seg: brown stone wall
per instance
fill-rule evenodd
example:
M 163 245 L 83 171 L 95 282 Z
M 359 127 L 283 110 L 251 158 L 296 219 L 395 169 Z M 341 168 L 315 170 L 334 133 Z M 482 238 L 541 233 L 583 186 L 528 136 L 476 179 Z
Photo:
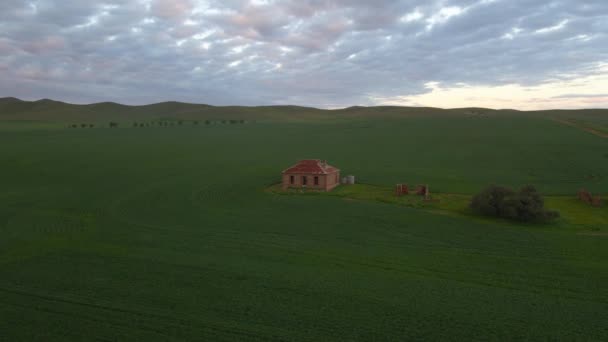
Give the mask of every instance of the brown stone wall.
M 330 174 L 326 175 L 326 179 L 325 190 L 328 191 L 332 190 L 334 188 L 339 185 L 340 179 L 340 173 L 338 170 L 337 172 Z
M 290 188 L 302 188 L 303 186 L 302 182 L 305 175 L 307 178 L 307 182 L 306 189 L 315 189 L 329 191 L 336 187 L 339 183 L 339 172 L 331 174 L 325 175 L 317 175 L 295 174 L 282 174 L 282 187 L 284 191 Z M 314 185 L 314 177 L 318 177 L 318 185 Z M 292 185 L 289 178 L 293 176 L 294 178 L 294 182 Z

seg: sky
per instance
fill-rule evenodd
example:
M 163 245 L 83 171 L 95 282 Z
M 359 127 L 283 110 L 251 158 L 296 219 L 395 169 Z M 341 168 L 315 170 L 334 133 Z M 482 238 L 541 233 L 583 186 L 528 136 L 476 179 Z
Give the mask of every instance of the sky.
M 143 104 L 167 101 L 178 101 L 219 105 L 300 105 L 327 108 L 380 105 L 507 108 L 526 110 L 558 108 L 608 108 L 608 0 L 203 0 L 0 0 L 0 97 L 13 96 L 28 100 L 47 98 L 75 103 L 111 101 L 127 104 Z

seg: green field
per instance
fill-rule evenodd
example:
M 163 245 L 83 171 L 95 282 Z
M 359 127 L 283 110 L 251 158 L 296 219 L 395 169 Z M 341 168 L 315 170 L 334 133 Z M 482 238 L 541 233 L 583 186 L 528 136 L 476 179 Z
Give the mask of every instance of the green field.
M 45 120 L 31 113 L 22 118 L 5 107 L 0 112 L 0 341 L 125 340 L 231 340 L 360 341 L 445 340 L 608 340 L 608 207 L 590 208 L 575 200 L 576 191 L 583 186 L 596 194 L 608 194 L 608 139 L 551 120 L 556 114 L 602 125 L 606 112 L 529 113 L 452 111 L 425 110 L 367 109 L 355 108 L 337 112 L 275 107 L 268 116 L 263 109 L 224 109 L 171 115 L 171 107 L 150 114 L 140 107 L 130 116 L 120 117 L 121 127 L 111 130 L 101 113 L 91 117 L 97 128 L 67 129 L 67 124 L 83 121 L 74 110 L 65 118 L 54 112 Z M 515 187 L 533 183 L 547 196 L 547 207 L 561 211 L 562 217 L 552 224 L 521 224 L 476 217 L 466 210 L 467 198 L 492 182 Z M 366 185 L 339 188 L 332 194 L 311 195 L 270 192 L 282 170 L 304 157 L 326 159 Z M 395 183 L 428 184 L 439 202 L 426 206 L 392 199 L 389 191 Z M 168 127 L 131 128 L 134 120 L 192 120 L 221 119 L 224 112 L 230 118 L 247 119 L 247 124 L 185 124 Z

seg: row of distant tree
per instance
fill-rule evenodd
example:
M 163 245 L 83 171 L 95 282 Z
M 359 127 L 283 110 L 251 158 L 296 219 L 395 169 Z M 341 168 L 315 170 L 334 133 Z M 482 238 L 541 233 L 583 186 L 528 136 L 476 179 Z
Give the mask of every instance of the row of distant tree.
M 95 127 L 95 124 L 87 123 L 84 123 L 80 124 L 71 124 L 67 127 L 72 128 L 91 128 Z
M 248 123 L 244 120 L 236 120 L 233 119 L 229 120 L 205 120 L 201 122 L 197 120 L 191 121 L 186 122 L 182 120 L 174 121 L 161 121 L 139 122 L 133 122 L 132 127 L 137 127 L 141 128 L 150 127 L 159 127 L 182 126 L 188 123 L 195 126 L 202 124 L 208 125 L 219 124 L 243 124 Z M 88 123 L 83 123 L 81 124 L 71 124 L 67 127 L 72 128 L 94 128 L 96 124 Z M 109 125 L 110 128 L 118 128 L 120 123 L 116 122 L 110 122 Z

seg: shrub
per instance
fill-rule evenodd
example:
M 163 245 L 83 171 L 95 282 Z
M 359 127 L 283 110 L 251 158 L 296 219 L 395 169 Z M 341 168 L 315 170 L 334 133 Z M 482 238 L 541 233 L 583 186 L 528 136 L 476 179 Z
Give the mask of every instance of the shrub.
M 474 196 L 471 202 L 470 207 L 475 211 L 483 215 L 488 216 L 498 217 L 527 222 L 551 221 L 559 217 L 559 212 L 544 209 L 544 200 L 535 187 L 529 185 L 522 188 L 518 193 L 508 188 L 494 185 L 485 189 L 480 193 Z
M 476 211 L 484 215 L 502 217 L 506 215 L 508 210 L 505 205 L 506 199 L 511 197 L 515 194 L 511 189 L 499 186 L 490 186 L 475 196 L 473 198 L 471 202 L 471 208 Z

